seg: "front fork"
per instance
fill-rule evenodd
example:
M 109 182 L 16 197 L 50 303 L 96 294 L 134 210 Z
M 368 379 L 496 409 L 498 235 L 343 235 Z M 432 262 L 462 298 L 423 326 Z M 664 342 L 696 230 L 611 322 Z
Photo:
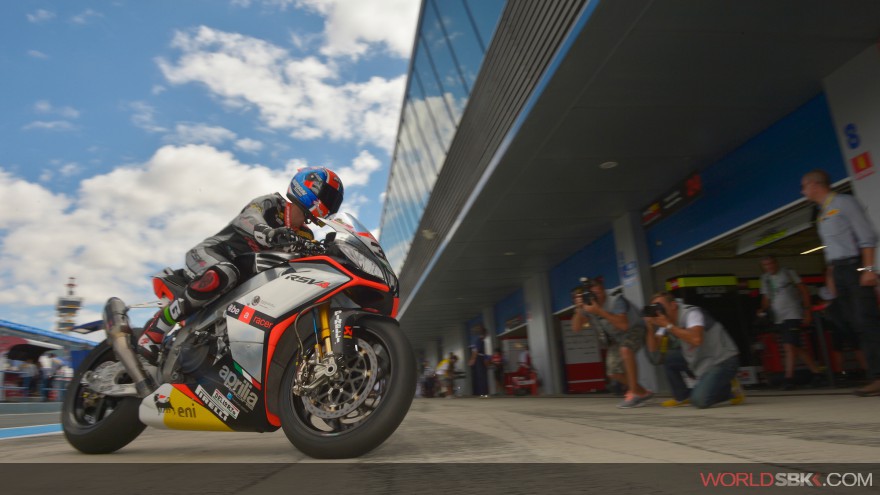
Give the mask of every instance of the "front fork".
M 331 309 L 329 301 L 316 308 L 317 313 L 314 320 L 316 340 L 314 347 L 314 369 L 305 361 L 299 363 L 299 369 L 297 375 L 297 384 L 294 389 L 294 394 L 299 395 L 315 388 L 328 379 L 335 379 L 338 373 L 344 368 L 345 362 L 354 352 L 354 343 L 352 326 L 348 322 L 348 318 L 356 312 L 349 310 Z
M 340 309 L 331 310 L 329 301 L 317 308 L 320 333 L 315 345 L 315 351 L 320 361 L 332 356 L 337 365 L 342 365 L 346 358 L 352 355 L 354 348 L 354 342 L 352 326 L 347 320 L 353 312 Z

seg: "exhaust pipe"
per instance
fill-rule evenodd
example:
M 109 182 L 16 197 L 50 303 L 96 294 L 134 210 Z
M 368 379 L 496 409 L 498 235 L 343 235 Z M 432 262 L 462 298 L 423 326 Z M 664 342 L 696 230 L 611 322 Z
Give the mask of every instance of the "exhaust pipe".
M 136 355 L 132 337 L 132 332 L 127 315 L 128 308 L 123 301 L 114 297 L 108 300 L 105 306 L 103 315 L 108 342 L 113 349 L 116 356 L 120 361 L 133 381 L 139 397 L 144 398 L 158 388 L 153 378 L 144 369 Z

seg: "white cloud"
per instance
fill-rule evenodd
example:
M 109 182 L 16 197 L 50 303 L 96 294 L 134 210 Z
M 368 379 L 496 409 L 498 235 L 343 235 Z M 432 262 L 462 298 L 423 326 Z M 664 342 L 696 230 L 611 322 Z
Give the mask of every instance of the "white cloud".
M 267 7 L 277 8 L 281 10 L 286 10 L 288 6 L 294 4 L 296 0 L 231 0 L 231 5 L 238 7 L 247 8 L 251 6 L 252 4 L 257 3 Z
M 262 142 L 249 138 L 245 138 L 235 141 L 235 147 L 245 152 L 252 153 L 258 152 L 263 149 L 264 146 Z
M 77 129 L 71 122 L 65 121 L 59 121 L 34 121 L 22 127 L 23 130 L 39 130 L 62 131 L 71 131 Z
M 345 167 L 334 170 L 342 180 L 343 184 L 346 188 L 354 186 L 363 186 L 367 184 L 371 175 L 381 168 L 381 162 L 373 156 L 368 151 L 364 150 L 353 160 L 351 167 Z
M 44 53 L 37 50 L 27 50 L 27 55 L 28 55 L 33 58 L 44 59 L 48 59 L 49 57 L 48 55 Z
M 156 111 L 154 107 L 142 101 L 134 101 L 126 104 L 126 109 L 131 110 L 134 112 L 131 118 L 131 122 L 138 127 L 152 133 L 163 132 L 167 132 L 166 128 L 161 126 L 156 123 Z
M 60 160 L 50 160 L 50 164 L 56 167 L 58 173 L 63 177 L 71 177 L 82 172 L 83 168 L 78 163 L 74 162 L 63 163 L 63 165 Z M 51 181 L 55 176 L 56 170 L 48 169 L 43 169 L 38 179 L 40 182 L 45 183 Z
M 167 88 L 161 85 L 153 85 L 152 89 L 151 90 L 151 94 L 155 95 L 159 95 L 167 90 Z
M 74 119 L 79 118 L 80 112 L 74 108 L 69 106 L 57 107 L 53 106 L 48 100 L 39 100 L 34 105 L 35 112 L 43 114 L 56 114 L 68 119 Z
M 95 11 L 91 9 L 87 9 L 79 14 L 74 16 L 70 18 L 70 22 L 75 24 L 82 25 L 88 24 L 91 20 L 104 17 L 102 13 Z
M 283 130 L 300 139 L 326 138 L 374 145 L 390 151 L 393 145 L 405 83 L 405 75 L 389 80 L 376 76 L 365 82 L 339 83 L 338 69 L 333 62 L 323 62 L 313 57 L 293 59 L 286 50 L 265 41 L 239 34 L 219 31 L 204 26 L 194 30 L 176 33 L 172 46 L 182 52 L 176 62 L 160 58 L 156 61 L 170 84 L 202 83 L 228 106 L 236 108 L 256 107 L 266 127 Z
M 32 23 L 39 23 L 46 22 L 52 19 L 56 16 L 54 12 L 43 9 L 39 9 L 31 14 L 25 14 L 28 21 Z
M 355 58 L 366 54 L 371 44 L 383 44 L 391 54 L 408 59 L 413 43 L 420 2 L 411 0 L 297 0 L 297 6 L 318 12 L 326 17 L 324 34 L 326 43 L 320 51 L 327 56 L 349 56 Z
M 78 163 L 74 162 L 70 162 L 65 164 L 59 169 L 59 173 L 63 176 L 68 177 L 78 174 L 82 171 L 82 167 Z
M 228 141 L 233 140 L 237 137 L 234 132 L 219 126 L 212 126 L 205 124 L 193 124 L 181 123 L 176 125 L 174 134 L 166 137 L 167 140 L 178 144 L 203 144 L 218 145 Z
M 348 212 L 357 218 L 359 217 L 360 209 L 364 206 L 369 204 L 370 202 L 369 198 L 361 194 L 355 193 L 351 193 L 350 191 L 346 190 L 345 196 L 342 204 L 340 208 L 340 212 Z M 344 186 L 345 182 L 343 182 Z
M 146 163 L 121 168 L 82 181 L 75 197 L 53 193 L 40 185 L 28 182 L 0 168 L 0 229 L 7 231 L 0 249 L 0 304 L 43 306 L 53 304 L 67 277 L 76 276 L 79 295 L 86 297 L 86 304 L 101 303 L 113 294 L 133 301 L 151 298 L 149 276 L 162 266 L 182 266 L 184 253 L 195 244 L 219 230 L 253 197 L 285 189 L 293 170 L 275 170 L 239 162 L 229 153 L 206 146 L 163 146 Z M 210 186 L 205 181 L 205 177 L 211 177 Z

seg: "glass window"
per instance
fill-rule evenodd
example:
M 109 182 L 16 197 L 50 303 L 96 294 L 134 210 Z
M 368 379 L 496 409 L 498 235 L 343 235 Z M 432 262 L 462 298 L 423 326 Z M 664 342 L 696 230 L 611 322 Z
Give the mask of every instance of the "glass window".
M 425 200 L 427 192 L 426 187 L 426 183 L 420 173 L 420 151 L 414 144 L 409 125 L 404 125 L 401 129 L 401 141 L 407 152 L 407 164 L 406 171 L 413 187 L 412 192 L 419 210 L 416 216 L 420 218 L 421 212 L 425 206 Z
M 413 225 L 406 230 L 414 230 L 423 209 L 423 205 L 418 202 L 417 195 L 417 189 L 410 170 L 412 159 L 408 143 L 404 138 L 406 133 L 402 133 L 398 142 L 398 150 L 402 159 L 396 164 L 398 175 L 398 179 L 401 185 L 401 194 L 397 195 L 401 203 L 402 217 L 405 218 L 405 225 Z
M 429 1 L 426 6 L 421 40 L 426 50 L 426 54 L 436 72 L 440 84 L 445 94 L 452 94 L 457 99 L 463 99 L 467 97 L 469 90 L 459 66 L 453 55 L 448 39 L 445 33 L 446 28 L 433 5 L 434 1 Z M 453 120 L 457 123 L 460 119 L 460 113 L 454 113 L 455 109 L 451 109 L 453 113 Z M 471 40 L 475 40 L 471 29 Z M 482 53 L 479 53 L 478 57 L 482 57 Z
M 506 0 L 461 0 L 464 4 L 464 8 L 475 26 L 484 51 L 489 45 L 506 3 Z
M 438 120 L 435 115 L 444 111 L 444 103 L 437 97 L 434 104 L 425 96 L 420 77 L 415 72 L 413 75 L 414 79 L 411 88 L 410 100 L 416 108 L 419 114 L 426 119 L 424 129 L 426 141 L 428 140 L 437 173 L 441 170 L 445 159 L 446 151 L 451 140 L 444 137 L 449 133 L 442 133 L 439 129 Z M 449 122 L 447 118 L 443 121 Z
M 417 51 L 415 56 L 414 71 L 418 76 L 421 87 L 426 99 L 439 99 L 441 104 L 445 104 L 443 97 L 445 91 L 434 68 L 430 55 L 425 48 L 424 41 L 420 38 L 417 47 Z M 443 112 L 439 112 L 434 116 L 439 126 L 445 125 L 440 121 L 449 120 L 449 125 L 456 126 L 456 121 L 450 108 L 442 108 Z
M 401 130 L 402 134 L 407 137 L 418 160 L 414 165 L 413 171 L 419 183 L 420 188 L 419 192 L 420 204 L 426 205 L 432 187 L 438 173 L 435 168 L 434 157 L 438 153 L 440 144 L 436 139 L 427 140 L 419 124 L 423 120 L 415 111 L 415 107 L 410 99 L 405 110 L 406 118 L 410 123 L 407 127 Z M 431 122 L 426 122 L 429 126 Z
M 423 106 L 418 110 L 413 99 L 408 99 L 404 108 L 404 119 L 409 121 L 410 131 L 410 137 L 414 145 L 418 148 L 420 161 L 420 172 L 423 177 L 435 174 L 439 166 L 434 161 L 434 156 L 431 150 L 431 146 L 430 142 L 436 140 L 433 135 L 427 133 L 428 128 L 431 124 L 429 120 L 430 118 Z
M 429 1 L 436 10 L 435 14 L 440 21 L 440 29 L 450 46 L 452 60 L 455 65 L 455 72 L 462 80 L 468 94 L 469 94 L 483 60 L 484 50 L 464 3 L 460 0 L 438 2 L 434 0 Z M 441 55 L 441 50 L 432 48 L 432 54 L 436 64 Z M 449 76 L 438 68 L 438 70 L 444 78 Z
M 396 234 L 399 241 L 407 241 L 411 236 L 411 234 L 404 224 L 404 220 L 402 214 L 401 200 L 397 197 L 393 198 L 395 216 L 395 220 L 392 226 Z
M 432 189 L 443 166 L 451 143 L 488 46 L 506 2 L 502 0 L 425 0 L 422 20 L 414 52 L 408 92 L 402 111 L 400 129 L 392 163 L 382 219 L 382 241 L 393 267 L 398 271 L 406 258 Z

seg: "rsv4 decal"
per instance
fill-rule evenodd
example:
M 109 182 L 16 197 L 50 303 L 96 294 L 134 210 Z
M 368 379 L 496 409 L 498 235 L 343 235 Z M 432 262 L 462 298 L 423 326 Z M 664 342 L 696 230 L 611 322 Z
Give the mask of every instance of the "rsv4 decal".
M 313 278 L 301 276 L 296 274 L 288 274 L 284 276 L 284 279 L 289 280 L 300 283 L 311 285 L 315 285 L 325 289 L 330 287 L 331 283 L 326 281 L 319 281 Z

